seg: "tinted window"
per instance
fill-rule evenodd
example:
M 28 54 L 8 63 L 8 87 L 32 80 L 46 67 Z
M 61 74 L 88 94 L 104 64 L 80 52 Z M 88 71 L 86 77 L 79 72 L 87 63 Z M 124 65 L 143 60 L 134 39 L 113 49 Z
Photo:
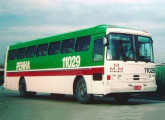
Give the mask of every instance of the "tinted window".
M 47 54 L 48 44 L 41 44 L 43 45 L 39 45 L 37 51 L 37 56 L 45 56 Z
M 33 47 L 29 47 L 27 48 L 27 52 L 26 57 L 29 58 L 34 57 L 36 53 L 36 46 L 31 46 Z
M 73 51 L 74 47 L 74 39 L 71 39 L 63 41 L 61 51 L 61 53 L 69 53 Z
M 60 45 L 60 42 L 52 42 L 54 43 L 50 43 L 48 54 L 50 55 L 54 55 L 59 53 L 61 43 Z
M 22 48 L 18 49 L 17 55 L 17 59 L 23 59 L 25 56 L 26 52 L 26 48 Z
M 84 51 L 89 49 L 90 41 L 91 37 L 90 36 L 87 36 L 78 38 L 77 39 L 75 51 L 77 52 L 78 51 Z
M 94 43 L 94 61 L 102 61 L 103 59 L 103 39 L 97 39 L 99 40 L 95 40 Z
M 9 52 L 9 58 L 7 59 L 12 60 L 16 59 L 17 55 L 17 50 L 12 50 L 10 51 Z

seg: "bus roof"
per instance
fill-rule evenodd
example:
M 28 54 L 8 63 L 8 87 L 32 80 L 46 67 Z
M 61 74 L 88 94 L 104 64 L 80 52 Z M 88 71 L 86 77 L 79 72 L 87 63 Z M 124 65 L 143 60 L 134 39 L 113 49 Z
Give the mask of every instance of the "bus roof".
M 104 25 L 100 25 L 93 27 L 79 30 L 66 33 L 61 34 L 48 37 L 43 38 L 30 41 L 24 42 L 19 42 L 15 44 L 10 46 L 9 49 L 16 49 L 26 47 L 35 45 L 40 44 L 49 43 L 47 42 L 52 42 L 56 41 L 69 39 L 77 37 L 92 35 L 92 34 L 105 33 L 106 35 L 106 29 L 109 28 L 120 28 L 131 29 L 129 28 L 123 27 L 114 25 L 102 24 Z

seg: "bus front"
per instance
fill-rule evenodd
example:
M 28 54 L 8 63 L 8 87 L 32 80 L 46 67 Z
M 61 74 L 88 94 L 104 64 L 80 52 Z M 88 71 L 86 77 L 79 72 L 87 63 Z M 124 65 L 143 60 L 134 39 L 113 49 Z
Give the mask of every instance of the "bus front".
M 149 92 L 156 91 L 157 85 L 156 87 L 155 72 L 155 67 L 153 53 L 153 42 L 150 34 L 146 32 L 138 31 L 129 29 L 115 28 L 111 28 L 107 29 L 107 37 L 108 43 L 106 47 L 106 51 L 105 68 L 105 77 L 107 86 L 105 90 L 105 94 L 112 93 L 116 93 L 121 95 L 117 96 L 116 99 L 120 98 L 123 93 L 127 95 L 132 93 L 136 93 Z

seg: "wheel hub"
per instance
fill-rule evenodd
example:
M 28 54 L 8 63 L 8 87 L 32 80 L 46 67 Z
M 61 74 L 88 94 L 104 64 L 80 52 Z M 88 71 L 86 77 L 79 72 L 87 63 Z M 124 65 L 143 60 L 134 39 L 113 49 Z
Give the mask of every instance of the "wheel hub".
M 81 85 L 79 89 L 80 96 L 83 97 L 86 95 L 86 90 L 87 92 L 86 87 L 86 85 L 82 84 Z

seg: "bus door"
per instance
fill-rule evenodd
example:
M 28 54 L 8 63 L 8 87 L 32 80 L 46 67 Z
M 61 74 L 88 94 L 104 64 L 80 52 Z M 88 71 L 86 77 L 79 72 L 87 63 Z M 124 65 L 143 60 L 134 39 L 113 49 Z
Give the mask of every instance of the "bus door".
M 104 46 L 103 44 L 104 34 L 99 34 L 94 36 L 93 37 L 93 59 L 92 63 L 93 73 L 93 78 L 92 89 L 94 93 L 94 94 L 98 94 L 103 93 L 104 80 L 103 78 L 104 74 Z

